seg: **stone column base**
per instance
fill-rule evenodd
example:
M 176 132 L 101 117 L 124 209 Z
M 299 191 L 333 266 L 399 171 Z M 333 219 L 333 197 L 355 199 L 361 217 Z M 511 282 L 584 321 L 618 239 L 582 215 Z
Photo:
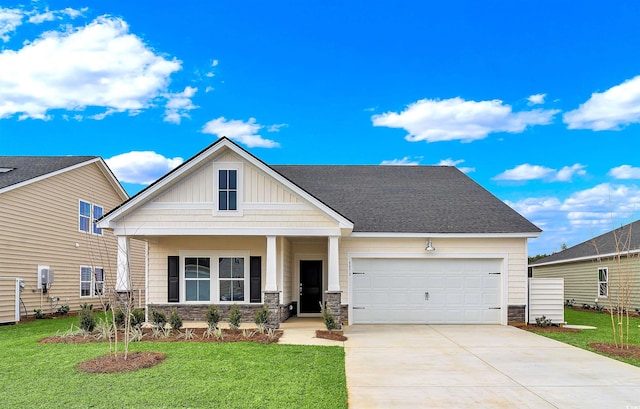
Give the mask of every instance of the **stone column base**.
M 269 309 L 271 313 L 268 322 L 266 326 L 269 328 L 273 328 L 275 329 L 279 328 L 280 320 L 280 306 L 279 302 L 280 296 L 279 291 L 270 292 L 264 291 L 264 305 Z
M 342 329 L 342 320 L 341 291 L 326 291 L 326 307 L 330 312 L 333 316 L 338 329 Z

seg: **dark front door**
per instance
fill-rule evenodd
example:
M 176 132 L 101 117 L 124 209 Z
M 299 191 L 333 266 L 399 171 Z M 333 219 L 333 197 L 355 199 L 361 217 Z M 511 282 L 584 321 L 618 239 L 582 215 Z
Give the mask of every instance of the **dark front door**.
M 300 260 L 300 313 L 320 313 L 320 304 L 322 301 L 322 260 Z

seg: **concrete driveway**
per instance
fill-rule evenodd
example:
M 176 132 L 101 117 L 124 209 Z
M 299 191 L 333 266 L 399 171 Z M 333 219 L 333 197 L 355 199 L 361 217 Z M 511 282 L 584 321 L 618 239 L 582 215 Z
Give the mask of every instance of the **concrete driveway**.
M 345 328 L 349 339 L 345 344 L 349 408 L 583 408 L 640 409 L 640 368 L 629 365 L 516 328 L 503 326 L 443 325 L 356 325 Z

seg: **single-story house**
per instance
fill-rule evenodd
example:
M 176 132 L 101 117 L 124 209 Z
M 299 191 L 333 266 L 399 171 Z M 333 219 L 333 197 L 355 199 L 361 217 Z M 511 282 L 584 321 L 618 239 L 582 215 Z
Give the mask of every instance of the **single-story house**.
M 0 156 L 0 322 L 15 322 L 39 309 L 45 314 L 54 312 L 64 303 L 77 312 L 81 303 L 91 303 L 97 307 L 108 289 L 115 289 L 117 254 L 119 250 L 117 239 L 110 231 L 104 231 L 96 225 L 96 220 L 129 198 L 127 194 L 101 157 L 93 156 Z M 129 254 L 131 283 L 124 289 L 133 291 L 137 302 L 144 306 L 145 242 L 133 241 Z
M 532 276 L 544 278 L 564 278 L 564 300 L 579 306 L 586 304 L 592 307 L 596 305 L 606 308 L 615 307 L 621 297 L 629 297 L 629 303 L 632 310 L 640 307 L 640 220 L 615 229 L 554 254 L 531 263 Z
M 246 320 L 252 320 L 255 311 L 265 305 L 271 309 L 274 326 L 292 316 L 320 316 L 320 305 L 325 304 L 338 321 L 351 324 L 370 323 L 480 323 L 503 324 L 525 321 L 527 294 L 527 238 L 537 237 L 542 231 L 453 166 L 284 166 L 268 165 L 224 136 L 100 219 L 99 226 L 124 239 L 140 239 L 148 242 L 147 307 L 167 311 L 175 309 L 186 319 L 203 320 L 209 304 L 217 304 L 225 314 L 233 303 L 241 307 Z

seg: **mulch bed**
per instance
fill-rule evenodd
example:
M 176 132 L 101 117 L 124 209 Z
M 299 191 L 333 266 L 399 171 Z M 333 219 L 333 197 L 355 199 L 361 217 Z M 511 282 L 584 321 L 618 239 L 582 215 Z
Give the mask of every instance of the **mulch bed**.
M 242 329 L 238 330 L 222 329 L 223 338 L 219 339 L 212 335 L 207 338 L 204 334 L 206 329 L 193 329 L 194 335 L 192 339 L 187 339 L 179 335 L 186 333 L 184 328 L 179 333 L 173 330 L 170 336 L 154 338 L 152 330 L 146 328 L 142 330 L 144 335 L 140 342 L 210 342 L 214 343 L 237 342 L 245 341 L 266 344 L 277 343 L 284 331 L 280 330 L 276 330 L 273 337 L 269 337 L 266 332 L 262 334 L 255 330 L 251 330 L 247 329 L 244 334 Z M 68 336 L 58 336 L 56 335 L 39 340 L 39 343 L 49 344 L 50 343 L 62 343 L 77 344 L 95 342 L 107 342 L 107 339 L 98 339 L 95 333 L 87 336 L 80 335 Z M 119 334 L 118 341 L 120 342 L 124 341 L 123 334 Z
M 316 330 L 316 337 L 326 339 L 338 341 L 347 341 L 347 337 L 343 335 L 343 331 Z
M 622 358 L 627 358 L 640 359 L 640 346 L 636 345 L 630 345 L 624 348 L 617 348 L 614 344 L 606 343 L 590 343 L 589 347 L 594 349 L 600 352 Z
M 129 352 L 125 361 L 124 353 L 103 356 L 87 361 L 82 362 L 77 366 L 79 371 L 91 373 L 115 373 L 128 372 L 151 367 L 159 364 L 165 360 L 166 354 L 157 352 Z

